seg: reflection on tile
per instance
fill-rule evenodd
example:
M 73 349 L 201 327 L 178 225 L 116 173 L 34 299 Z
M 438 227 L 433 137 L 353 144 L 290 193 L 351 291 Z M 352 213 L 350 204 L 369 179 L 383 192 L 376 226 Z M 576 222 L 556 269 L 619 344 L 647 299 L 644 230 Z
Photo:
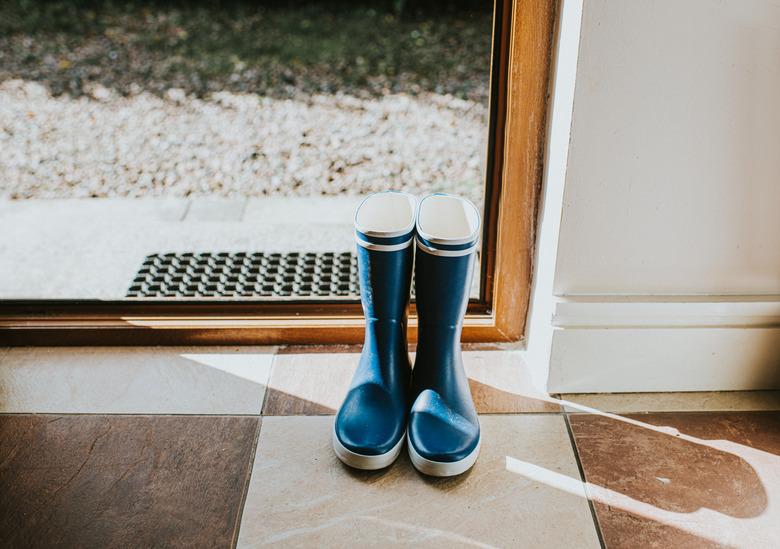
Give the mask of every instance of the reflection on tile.
M 359 354 L 353 353 L 316 353 L 312 354 L 284 354 L 275 356 L 263 411 L 263 415 L 325 415 L 334 414 L 339 407 L 347 391 L 353 374 L 358 364 Z
M 340 353 L 315 352 L 304 354 L 278 354 L 275 359 L 267 396 L 263 411 L 264 415 L 321 415 L 334 414 L 343 400 L 359 360 L 359 353 Z M 560 408 L 557 403 L 534 388 L 518 354 L 510 351 L 475 351 L 463 353 L 464 363 L 475 404 L 479 413 L 559 412 Z
M 2 547 L 229 547 L 238 521 L 242 496 L 250 470 L 253 443 L 259 424 L 259 417 L 197 417 L 0 415 L 0 440 L 6 441 L 0 447 L 0 527 Z
M 464 365 L 469 379 L 472 395 L 478 412 L 483 414 L 503 413 L 560 412 L 560 406 L 546 395 L 533 386 L 529 373 L 519 354 L 511 351 L 476 351 L 463 353 Z
M 152 413 L 175 414 L 259 414 L 273 356 L 273 347 L 133 347 L 38 348 L 13 348 L 0 358 L 0 411 L 18 413 Z
M 668 547 L 733 546 L 757 548 L 775 546 L 780 534 L 780 417 L 778 412 L 715 412 L 709 413 L 657 413 L 632 415 L 619 419 L 597 415 L 576 414 L 569 417 L 588 485 L 588 494 L 595 500 L 598 519 L 607 547 Z
M 487 546 L 514 547 L 599 547 L 594 525 L 585 499 L 509 471 L 506 464 L 509 458 L 535 464 L 538 468 L 579 482 L 578 472 L 562 415 L 506 415 L 482 417 L 483 440 L 481 455 L 471 472 L 453 479 L 432 479 L 419 475 L 410 465 L 405 452 L 388 470 L 373 472 L 353 471 L 342 465 L 333 454 L 330 437 L 332 417 L 264 417 L 239 535 L 238 547 L 254 547 L 270 543 L 301 547 L 324 547 L 414 545 L 433 547 Z
M 620 393 L 588 394 L 563 394 L 560 399 L 572 403 L 563 405 L 568 412 L 588 412 L 588 408 L 606 412 L 622 413 L 682 411 L 767 411 L 780 410 L 780 391 L 734 391 L 732 392 L 688 392 L 666 393 Z

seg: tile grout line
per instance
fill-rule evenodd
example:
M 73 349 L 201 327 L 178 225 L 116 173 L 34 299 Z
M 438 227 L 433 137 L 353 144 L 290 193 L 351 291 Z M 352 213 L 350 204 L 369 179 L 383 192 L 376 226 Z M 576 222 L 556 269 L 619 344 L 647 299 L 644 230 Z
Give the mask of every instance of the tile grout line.
M 251 484 L 255 460 L 257 455 L 257 448 L 259 444 L 259 438 L 262 430 L 263 420 L 263 412 L 268 395 L 273 371 L 278 353 L 278 347 L 274 347 L 274 349 L 262 398 L 259 412 L 257 416 L 258 425 L 253 442 L 248 467 L 248 471 L 242 492 L 242 496 L 233 530 L 233 536 L 231 542 L 231 548 L 235 549 L 238 543 L 243 516 Z
M 141 412 L 87 412 L 69 411 L 65 412 L 55 411 L 0 411 L 0 416 L 28 415 L 53 416 L 119 416 L 142 417 L 335 417 L 338 413 L 298 413 L 288 414 L 232 413 L 228 412 L 218 413 L 194 412 L 151 412 L 147 411 Z M 479 417 L 529 416 L 562 416 L 562 412 L 516 412 L 478 412 Z
M 583 484 L 583 491 L 585 495 L 591 515 L 591 516 L 598 540 L 602 549 L 606 549 L 606 545 L 602 533 L 599 523 L 594 504 L 588 496 L 586 478 L 584 470 L 578 451 L 575 438 L 571 426 L 567 412 L 563 412 L 563 416 L 567 431 L 581 480 Z
M 274 352 L 268 372 L 268 376 L 264 391 L 259 414 L 262 417 L 264 413 L 269 392 L 272 378 L 276 364 L 278 353 L 278 347 Z
M 247 473 L 242 492 L 242 495 L 233 529 L 233 534 L 231 542 L 231 548 L 235 549 L 237 547 L 243 515 L 251 484 L 252 475 L 259 442 L 259 438 L 262 428 L 263 418 L 259 416 L 252 416 L 257 418 L 258 424 L 253 441 Z
M 189 213 L 190 209 L 191 209 L 192 199 L 187 199 L 187 201 L 183 212 L 180 219 L 179 218 L 178 222 L 184 222 L 186 218 Z
M 12 412 L 4 411 L 0 411 L 0 416 L 20 416 L 27 415 L 50 416 L 106 416 L 129 417 L 201 417 L 208 418 L 231 417 L 242 418 L 246 417 L 253 418 L 258 418 L 262 416 L 258 413 L 214 413 L 192 412 L 151 412 L 147 411 L 141 412 L 77 412 L 71 411 L 67 412 L 47 411 L 42 412 L 34 411 L 16 411 Z
M 240 214 L 237 221 L 242 223 L 245 222 L 244 218 L 246 214 L 247 207 L 248 207 L 249 198 L 244 198 L 243 202 L 242 203 Z

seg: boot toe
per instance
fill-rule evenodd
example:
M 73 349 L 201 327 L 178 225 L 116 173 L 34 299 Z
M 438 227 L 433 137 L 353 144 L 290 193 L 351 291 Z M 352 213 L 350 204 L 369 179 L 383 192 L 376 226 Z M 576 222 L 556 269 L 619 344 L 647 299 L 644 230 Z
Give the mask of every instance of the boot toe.
M 480 431 L 478 422 L 472 421 L 458 413 L 445 403 L 437 393 L 431 390 L 426 390 L 421 393 L 412 408 L 409 421 L 409 441 L 416 453 L 421 457 L 432 462 L 449 463 L 459 462 L 468 459 L 479 445 Z
M 368 456 L 376 456 L 386 454 L 392 451 L 403 437 L 405 428 L 403 403 L 397 403 L 389 393 L 379 385 L 370 383 L 353 388 L 348 394 L 336 417 L 335 434 L 341 444 L 352 453 Z

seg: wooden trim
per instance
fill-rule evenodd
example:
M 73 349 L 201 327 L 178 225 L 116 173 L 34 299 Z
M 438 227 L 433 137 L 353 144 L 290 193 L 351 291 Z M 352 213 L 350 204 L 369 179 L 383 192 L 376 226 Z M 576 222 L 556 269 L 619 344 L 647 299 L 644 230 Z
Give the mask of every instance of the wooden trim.
M 497 2 L 492 65 L 491 133 L 486 199 L 480 299 L 470 303 L 463 329 L 463 342 L 517 342 L 523 336 L 530 295 L 535 221 L 544 152 L 548 88 L 557 0 L 508 0 Z M 162 301 L 67 301 L 0 301 L 0 345 L 101 345 L 272 344 L 351 344 L 363 341 L 363 323 L 359 302 L 210 301 L 206 302 Z M 416 341 L 416 316 L 411 306 L 409 340 Z
M 297 314 L 290 316 L 287 304 L 255 303 L 243 301 L 202 304 L 134 301 L 120 304 L 114 302 L 84 301 L 20 302 L 3 304 L 0 310 L 0 345 L 134 345 L 257 344 L 310 344 L 314 343 L 349 344 L 362 342 L 364 322 L 358 303 L 303 303 L 296 307 Z M 478 303 L 470 304 L 464 331 L 464 342 L 492 341 L 493 316 L 484 311 Z M 416 342 L 416 317 L 412 308 L 409 326 L 409 339 Z
M 480 296 L 485 303 L 492 304 L 494 289 L 494 273 L 497 239 L 498 209 L 502 183 L 501 169 L 503 164 L 506 109 L 507 75 L 511 21 L 511 12 L 512 0 L 497 0 L 496 4 L 491 65 L 490 131 L 487 144 L 486 177 L 483 218 L 483 233 L 482 237 L 483 247 L 480 265 Z
M 557 3 L 553 0 L 515 0 L 512 9 L 512 28 L 508 51 L 505 125 L 501 176 L 502 180 L 496 240 L 497 248 L 494 269 L 493 296 L 495 328 L 502 340 L 510 341 L 523 338 L 530 297 L 538 199 L 542 184 L 546 134 L 547 107 Z

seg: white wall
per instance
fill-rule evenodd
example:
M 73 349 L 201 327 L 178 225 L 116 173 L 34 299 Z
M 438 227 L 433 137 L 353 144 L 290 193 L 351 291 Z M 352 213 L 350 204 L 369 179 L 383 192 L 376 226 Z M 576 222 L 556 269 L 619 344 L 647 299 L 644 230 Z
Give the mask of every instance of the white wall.
M 555 290 L 560 295 L 599 294 L 780 294 L 780 4 L 766 0 L 585 0 L 578 72 Z
M 780 139 L 780 3 L 767 0 L 582 0 L 582 15 L 572 119 L 558 245 L 551 295 L 534 295 L 532 307 L 552 302 L 551 332 L 549 390 L 554 391 L 616 391 L 780 388 Z M 545 205 L 547 217 L 557 214 Z

